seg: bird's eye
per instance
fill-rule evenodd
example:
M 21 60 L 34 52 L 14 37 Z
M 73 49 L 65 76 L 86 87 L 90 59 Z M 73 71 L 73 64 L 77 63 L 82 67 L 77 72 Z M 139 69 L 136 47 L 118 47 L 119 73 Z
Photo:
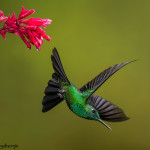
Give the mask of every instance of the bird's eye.
M 92 108 L 92 112 L 95 113 L 97 111 L 93 109 Z

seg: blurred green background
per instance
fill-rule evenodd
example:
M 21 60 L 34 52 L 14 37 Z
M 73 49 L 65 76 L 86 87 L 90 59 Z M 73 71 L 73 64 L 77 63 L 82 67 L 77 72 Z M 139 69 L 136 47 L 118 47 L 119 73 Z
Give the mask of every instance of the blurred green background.
M 0 145 L 5 144 L 18 144 L 20 150 L 75 150 L 84 149 L 89 150 L 93 149 L 108 150 L 150 150 L 150 90 L 150 28 L 150 0 L 78 0 L 74 1 L 68 0 L 43 0 L 39 1 L 35 0 L 9 0 L 1 1 L 0 8 L 6 16 L 15 11 L 18 17 L 22 5 L 27 9 L 35 9 L 36 11 L 31 17 L 48 18 L 52 19 L 52 24 L 47 26 L 46 33 L 53 39 L 49 42 L 45 40 L 39 53 L 33 45 L 29 51 L 18 35 L 6 34 L 6 41 L 0 36 Z M 99 123 L 94 121 L 89 121 L 78 117 L 69 110 L 65 102 L 63 102 L 49 112 L 45 113 L 41 112 L 42 106 L 41 102 L 44 95 L 44 91 L 48 81 L 51 77 L 53 70 L 50 57 L 54 46 L 58 49 L 64 68 L 69 79 L 78 87 L 82 86 L 102 71 L 107 68 L 115 64 L 132 60 L 139 59 L 138 61 L 127 66 L 118 72 L 105 83 L 96 93 L 121 107 L 131 119 L 128 121 L 117 123 L 106 122 L 113 130 L 111 133 L 106 127 Z

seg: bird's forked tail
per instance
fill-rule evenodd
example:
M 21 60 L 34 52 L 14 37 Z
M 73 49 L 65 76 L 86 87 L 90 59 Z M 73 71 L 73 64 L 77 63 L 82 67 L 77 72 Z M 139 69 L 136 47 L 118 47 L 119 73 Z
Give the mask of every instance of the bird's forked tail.
M 63 95 L 65 91 L 62 88 L 62 83 L 65 83 L 70 84 L 70 83 L 65 73 L 62 65 L 61 62 L 60 58 L 56 49 L 55 47 L 53 50 L 53 55 L 51 55 L 51 58 L 53 66 L 55 73 L 52 74 L 52 81 L 51 79 L 48 83 L 48 85 L 45 90 L 45 95 L 42 102 L 43 106 L 42 112 L 46 112 L 51 109 L 58 104 L 64 100 L 64 99 Z

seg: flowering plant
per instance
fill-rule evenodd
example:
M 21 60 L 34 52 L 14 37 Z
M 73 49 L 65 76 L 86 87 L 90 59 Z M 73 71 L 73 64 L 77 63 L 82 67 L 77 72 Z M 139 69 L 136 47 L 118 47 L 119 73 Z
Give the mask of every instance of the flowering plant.
M 35 11 L 34 9 L 30 10 L 25 10 L 25 9 L 22 5 L 22 9 L 20 13 L 18 18 L 16 18 L 15 13 L 14 11 L 11 17 L 10 15 L 10 13 L 8 17 L 5 17 L 2 10 L 1 12 L 0 10 L 0 23 L 3 21 L 5 21 L 3 27 L 0 28 L 0 33 L 3 37 L 5 40 L 6 38 L 5 34 L 8 33 L 6 32 L 13 33 L 20 36 L 24 43 L 27 45 L 28 49 L 31 49 L 31 44 L 35 45 L 38 51 L 39 49 L 40 51 L 41 46 L 43 43 L 43 38 L 44 38 L 49 41 L 51 40 L 49 36 L 45 34 L 45 31 L 40 28 L 41 25 L 45 29 L 48 23 L 49 24 L 53 21 L 49 19 L 31 18 L 27 19 L 23 19 L 30 15 L 34 13 Z

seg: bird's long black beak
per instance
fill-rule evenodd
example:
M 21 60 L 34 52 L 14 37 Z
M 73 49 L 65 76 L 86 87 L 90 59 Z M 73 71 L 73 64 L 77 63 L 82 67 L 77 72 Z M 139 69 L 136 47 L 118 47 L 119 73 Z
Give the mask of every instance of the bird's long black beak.
M 97 120 L 102 123 L 104 125 L 110 130 L 112 131 L 112 129 L 100 119 Z

